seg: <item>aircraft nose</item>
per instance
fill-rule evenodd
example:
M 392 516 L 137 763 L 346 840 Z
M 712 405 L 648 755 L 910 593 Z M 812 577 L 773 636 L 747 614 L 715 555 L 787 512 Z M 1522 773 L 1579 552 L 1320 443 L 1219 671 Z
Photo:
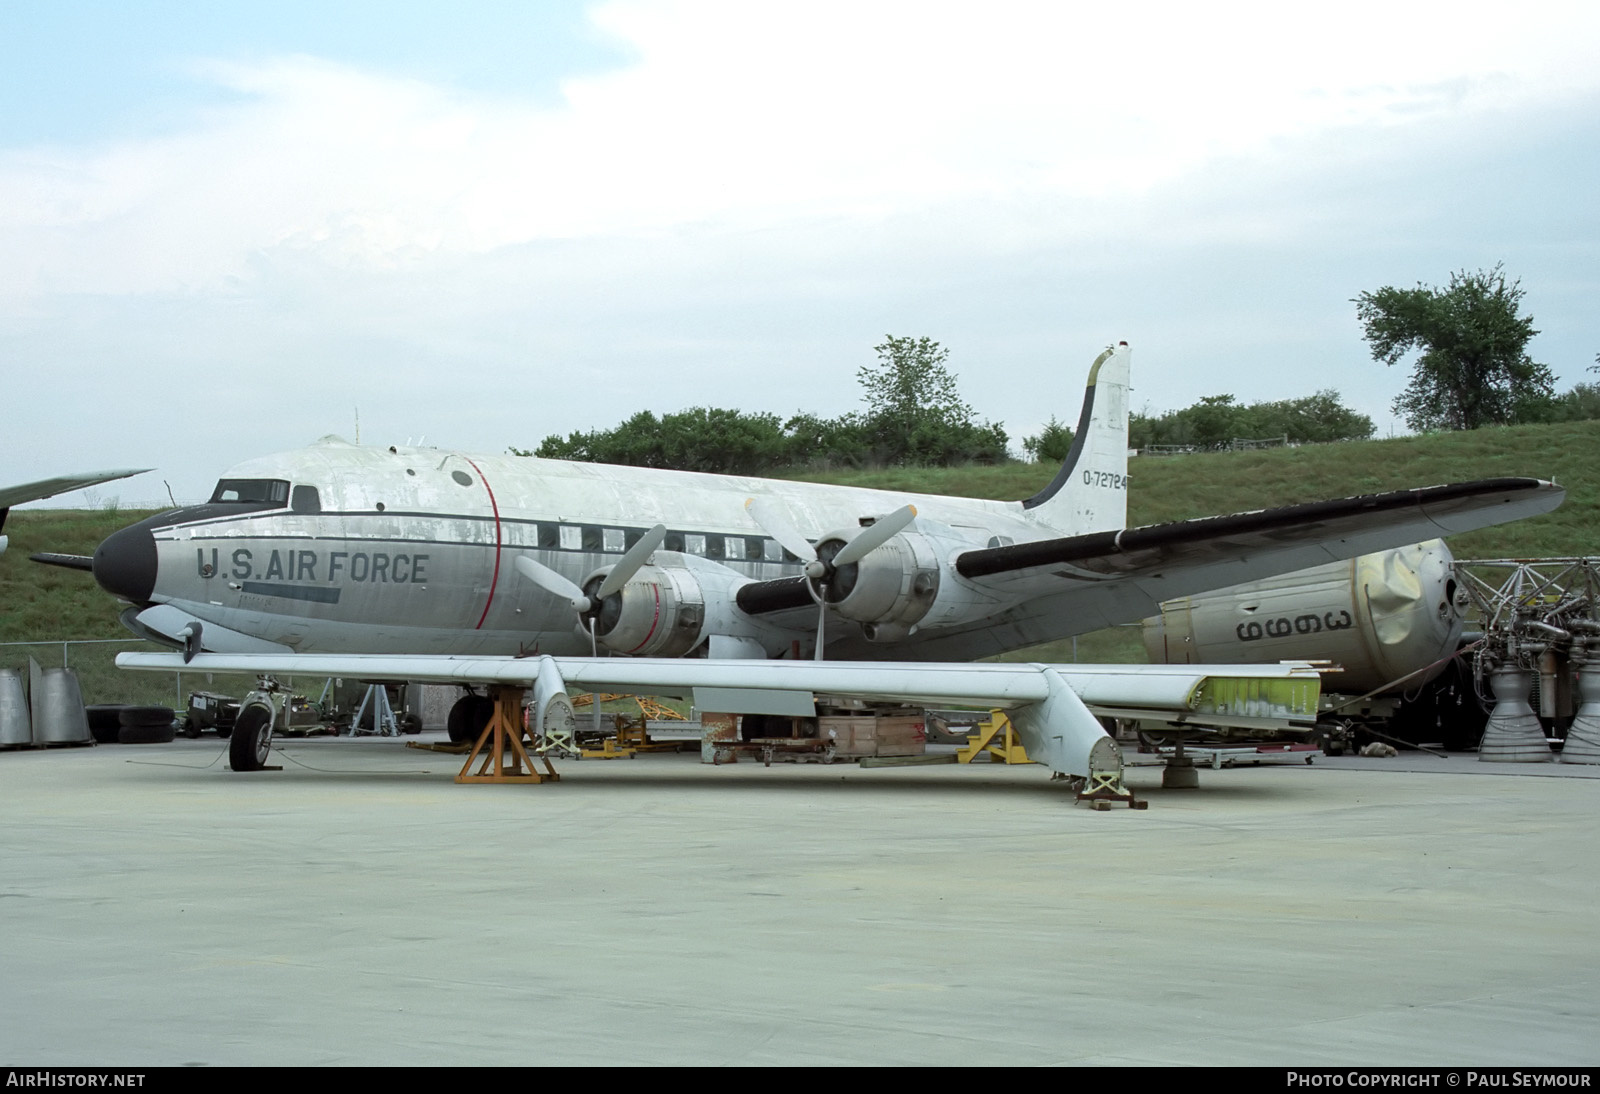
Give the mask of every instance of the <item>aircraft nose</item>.
M 157 548 L 147 520 L 122 529 L 107 537 L 97 548 L 93 557 L 92 572 L 99 585 L 112 594 L 138 604 L 149 604 L 157 575 Z

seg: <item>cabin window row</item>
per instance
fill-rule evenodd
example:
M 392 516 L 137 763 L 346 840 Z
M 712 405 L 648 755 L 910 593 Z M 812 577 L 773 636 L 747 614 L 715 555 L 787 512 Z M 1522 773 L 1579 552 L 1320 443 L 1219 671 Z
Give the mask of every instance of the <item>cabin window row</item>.
M 661 549 L 726 561 L 795 562 L 799 560 L 774 540 L 766 537 L 707 534 L 668 530 Z M 641 539 L 645 529 L 626 529 L 593 525 L 574 525 L 537 522 L 537 546 L 546 549 L 611 553 L 623 553 Z
M 668 531 L 662 549 L 723 561 L 796 562 L 801 561 L 770 537 L 724 535 Z M 271 508 L 281 507 L 287 500 L 293 512 L 311 514 L 322 512 L 319 494 L 314 486 L 296 485 L 292 489 L 287 481 L 226 479 L 219 481 L 211 499 L 211 503 L 249 503 Z M 538 547 L 548 549 L 622 554 L 643 536 L 644 529 L 627 529 L 594 525 L 573 525 L 536 521 Z

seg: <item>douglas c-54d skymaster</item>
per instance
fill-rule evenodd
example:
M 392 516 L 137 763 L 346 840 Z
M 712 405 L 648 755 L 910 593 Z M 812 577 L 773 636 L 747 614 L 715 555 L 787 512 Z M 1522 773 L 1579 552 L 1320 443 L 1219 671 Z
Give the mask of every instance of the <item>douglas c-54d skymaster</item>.
M 1060 471 L 1042 491 L 1017 503 L 417 448 L 370 448 L 329 439 L 302 450 L 249 461 L 225 473 L 208 503 L 161 513 L 111 535 L 82 566 L 130 606 L 123 618 L 135 632 L 182 647 L 184 654 L 122 654 L 121 667 L 282 673 L 530 687 L 539 728 L 572 717 L 565 687 L 695 696 L 701 708 L 745 714 L 803 714 L 817 695 L 1007 707 L 1031 757 L 1064 775 L 1116 782 L 1122 757 L 1094 715 L 1136 711 L 1180 721 L 1203 705 L 1212 720 L 1314 720 L 1316 672 L 1297 666 L 1147 666 L 949 665 L 1140 619 L 1173 598 L 1545 512 L 1560 504 L 1564 491 L 1536 478 L 1507 478 L 1417 489 L 1126 529 L 1129 351 L 1125 342 L 1102 353 L 1091 369 L 1073 446 Z M 271 715 L 241 719 L 230 743 L 234 768 L 263 767 L 271 732 Z

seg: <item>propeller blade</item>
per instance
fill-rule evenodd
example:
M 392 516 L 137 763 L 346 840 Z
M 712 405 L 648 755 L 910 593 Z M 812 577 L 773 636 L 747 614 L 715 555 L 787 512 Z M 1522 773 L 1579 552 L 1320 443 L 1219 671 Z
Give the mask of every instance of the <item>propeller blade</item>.
M 93 566 L 93 556 L 84 556 L 69 554 L 46 552 L 39 552 L 29 556 L 30 561 L 47 565 L 92 572 Z M 0 537 L 1 542 L 6 537 Z
M 914 506 L 909 504 L 881 518 L 852 538 L 838 553 L 831 562 L 835 569 L 857 561 L 892 538 L 915 520 L 917 512 Z
M 750 498 L 746 503 L 747 512 L 758 526 L 798 559 L 808 562 L 816 562 L 817 556 L 814 547 L 789 520 L 786 514 L 777 506 L 766 499 Z
M 652 553 L 657 550 L 665 538 L 666 530 L 664 524 L 657 524 L 643 535 L 622 557 L 603 581 L 596 595 L 596 600 L 602 600 L 620 590 L 648 560 Z
M 597 736 L 600 731 L 600 718 L 601 696 L 596 687 L 590 694 L 593 717 L 592 730 Z M 596 619 L 591 616 L 588 621 L 588 627 L 591 640 L 591 655 L 598 659 L 596 629 Z
M 580 615 L 589 610 L 590 600 L 578 586 L 562 575 L 528 556 L 518 556 L 514 564 L 518 573 L 546 591 L 570 601 Z
M 825 624 L 827 608 L 827 586 L 824 582 L 820 588 L 820 593 L 817 597 L 819 611 L 816 640 L 814 652 L 814 660 L 819 661 L 825 660 Z

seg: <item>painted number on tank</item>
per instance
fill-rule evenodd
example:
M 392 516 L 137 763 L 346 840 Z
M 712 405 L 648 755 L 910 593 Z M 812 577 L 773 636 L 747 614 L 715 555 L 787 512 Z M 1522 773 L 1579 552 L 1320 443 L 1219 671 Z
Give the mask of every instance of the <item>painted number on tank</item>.
M 1240 641 L 1253 641 L 1265 638 L 1281 638 L 1296 634 L 1303 635 L 1346 629 L 1353 626 L 1353 619 L 1348 611 L 1342 610 L 1336 614 L 1330 611 L 1320 616 L 1310 613 L 1295 617 L 1280 617 L 1263 622 L 1253 621 L 1241 623 L 1236 627 L 1236 635 Z

